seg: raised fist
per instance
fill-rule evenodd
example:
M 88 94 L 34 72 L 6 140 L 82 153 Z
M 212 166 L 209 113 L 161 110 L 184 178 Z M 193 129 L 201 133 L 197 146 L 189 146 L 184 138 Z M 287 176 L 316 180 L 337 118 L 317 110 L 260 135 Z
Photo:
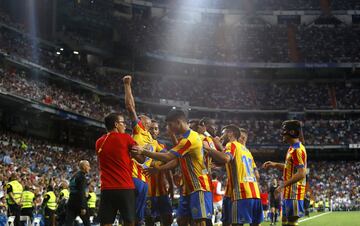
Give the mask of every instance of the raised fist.
M 123 77 L 123 83 L 126 84 L 131 84 L 132 78 L 130 75 L 127 75 Z

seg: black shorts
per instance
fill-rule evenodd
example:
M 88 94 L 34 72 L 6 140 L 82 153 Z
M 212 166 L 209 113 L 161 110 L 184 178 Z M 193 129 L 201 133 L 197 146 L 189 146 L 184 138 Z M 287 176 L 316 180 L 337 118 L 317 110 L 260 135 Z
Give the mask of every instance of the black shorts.
M 263 210 L 265 211 L 269 210 L 269 205 L 267 204 L 262 204 Z
M 280 200 L 274 200 L 270 202 L 270 207 L 273 208 L 280 209 L 281 204 L 280 206 Z
M 117 212 L 119 210 L 123 220 L 128 223 L 135 222 L 136 217 L 135 202 L 135 189 L 120 189 L 118 190 L 105 190 L 101 191 L 100 200 L 99 215 L 99 219 L 101 224 L 111 224 L 114 222 Z

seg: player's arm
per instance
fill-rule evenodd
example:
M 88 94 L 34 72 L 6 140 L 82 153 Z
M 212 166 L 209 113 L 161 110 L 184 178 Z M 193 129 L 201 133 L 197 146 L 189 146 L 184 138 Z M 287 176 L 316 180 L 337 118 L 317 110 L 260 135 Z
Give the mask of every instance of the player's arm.
M 151 167 L 144 169 L 145 174 L 148 176 L 154 175 L 155 174 L 161 171 L 169 171 L 175 168 L 179 165 L 179 162 L 177 158 L 176 158 L 172 160 L 164 164 L 163 164 L 160 162 L 155 162 Z
M 136 148 L 138 149 L 133 149 L 131 150 L 133 155 L 142 155 L 149 158 L 164 162 L 168 162 L 176 158 L 176 155 L 172 153 L 162 153 L 152 152 L 146 149 L 142 148 Z
M 221 184 L 219 181 L 216 188 L 216 194 L 219 195 L 224 195 L 225 193 L 225 192 L 221 190 Z
M 224 151 L 224 148 L 221 142 L 221 138 L 217 137 L 214 137 L 213 140 L 215 146 L 218 151 Z
M 213 159 L 214 160 L 220 163 L 224 163 L 222 164 L 228 163 L 234 158 L 235 154 L 236 147 L 235 144 L 231 143 L 229 143 L 226 145 L 225 152 L 221 152 L 213 149 L 211 148 L 205 147 L 205 150 L 209 152 L 208 153 Z
M 260 175 L 256 167 L 254 170 L 255 177 L 257 182 L 259 182 L 260 178 Z
M 266 169 L 271 168 L 276 168 L 282 171 L 283 169 L 284 171 L 285 164 L 281 163 L 274 162 L 270 161 L 265 162 L 262 166 L 262 167 Z
M 225 153 L 221 152 L 218 151 L 211 148 L 205 148 L 205 149 L 210 156 L 217 162 L 225 164 L 225 163 L 229 163 L 231 160 L 231 156 Z
M 135 103 L 134 98 L 132 92 L 131 84 L 132 78 L 130 75 L 127 75 L 123 77 L 124 88 L 125 94 L 125 106 L 129 114 L 131 119 L 133 122 L 137 120 L 138 119 L 135 107 Z
M 169 189 L 168 191 L 172 199 L 174 196 L 174 183 L 172 173 L 170 170 L 167 170 L 165 174 L 166 179 L 169 185 Z M 179 159 L 174 159 L 178 162 L 177 160 Z M 175 161 L 173 160 L 169 162 Z

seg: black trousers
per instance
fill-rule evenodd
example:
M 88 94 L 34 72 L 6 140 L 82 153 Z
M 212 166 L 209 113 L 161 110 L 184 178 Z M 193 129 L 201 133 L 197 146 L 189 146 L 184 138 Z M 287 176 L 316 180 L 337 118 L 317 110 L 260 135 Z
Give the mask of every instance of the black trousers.
M 55 210 L 52 210 L 47 207 L 46 207 L 44 212 L 45 218 L 45 226 L 51 226 L 55 225 Z
M 14 225 L 15 226 L 19 226 L 22 224 L 20 224 L 21 208 L 19 205 L 15 204 L 9 204 L 9 215 L 11 216 L 15 216 Z
M 90 226 L 89 214 L 89 210 L 87 209 L 86 208 L 86 213 L 85 215 L 81 215 L 81 208 L 72 206 L 71 205 L 67 205 L 66 215 L 65 226 L 73 226 L 75 220 L 77 216 L 80 216 L 81 220 L 82 219 L 84 226 Z
M 33 217 L 34 208 L 33 207 L 31 208 L 22 208 L 21 211 L 21 216 L 29 216 L 32 221 Z

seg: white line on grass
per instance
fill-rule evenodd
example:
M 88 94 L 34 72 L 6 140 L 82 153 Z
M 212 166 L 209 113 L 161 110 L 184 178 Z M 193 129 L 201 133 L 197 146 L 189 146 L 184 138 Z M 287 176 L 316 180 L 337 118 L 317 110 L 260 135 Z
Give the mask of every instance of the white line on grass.
M 323 213 L 309 218 L 304 219 L 299 221 L 300 222 L 298 223 L 303 222 L 314 219 L 315 218 L 326 215 L 327 214 L 333 213 L 331 212 L 325 212 L 327 213 Z

